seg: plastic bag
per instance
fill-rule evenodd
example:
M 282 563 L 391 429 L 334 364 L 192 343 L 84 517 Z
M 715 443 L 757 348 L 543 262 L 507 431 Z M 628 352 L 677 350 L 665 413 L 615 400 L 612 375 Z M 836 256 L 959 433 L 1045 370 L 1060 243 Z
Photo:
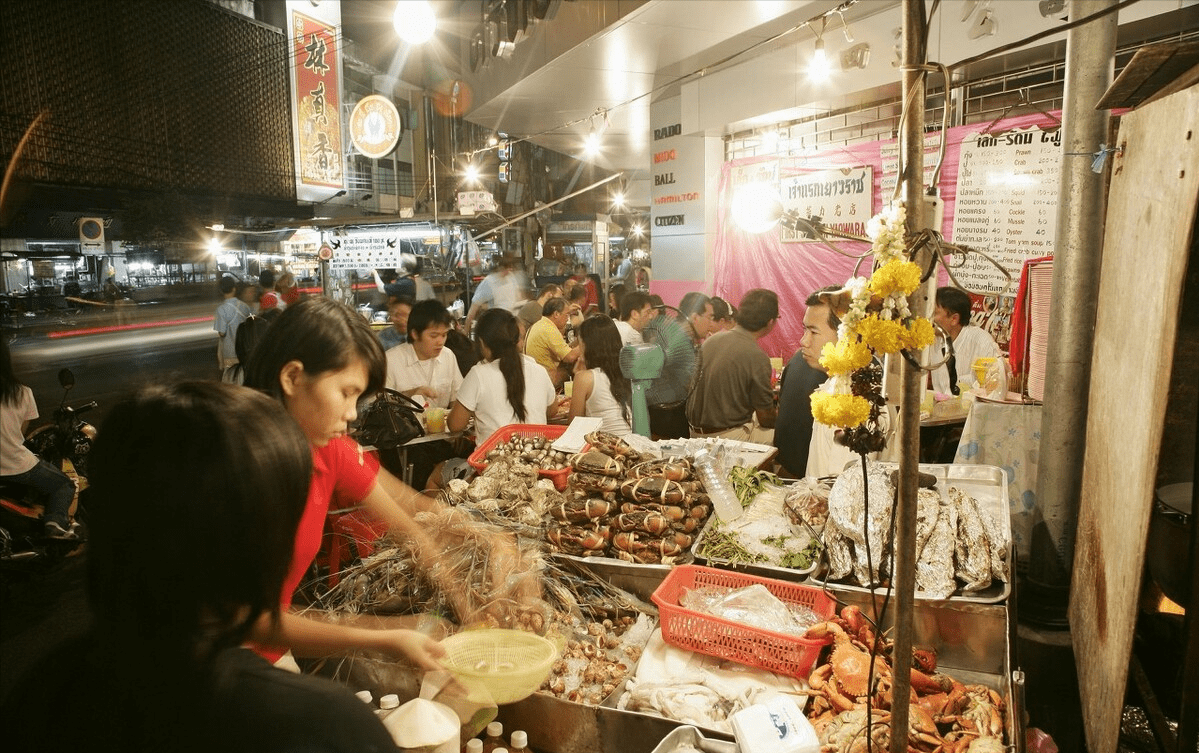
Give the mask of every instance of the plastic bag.
M 986 397 L 993 400 L 1006 400 L 1011 374 L 1007 358 L 995 358 L 986 367 L 985 376 L 982 386 Z
M 755 584 L 747 587 L 726 591 L 710 587 L 705 587 L 684 591 L 679 605 L 692 610 L 749 626 L 786 634 L 800 636 L 820 619 L 811 610 L 799 605 L 788 605 L 780 600 L 761 584 Z

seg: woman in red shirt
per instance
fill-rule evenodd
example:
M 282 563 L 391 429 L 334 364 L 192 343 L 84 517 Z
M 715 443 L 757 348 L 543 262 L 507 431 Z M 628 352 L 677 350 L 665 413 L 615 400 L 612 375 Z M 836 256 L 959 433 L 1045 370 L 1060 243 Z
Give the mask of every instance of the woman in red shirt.
M 428 535 L 412 519 L 418 512 L 442 509 L 441 503 L 412 489 L 386 471 L 346 433 L 355 416 L 359 397 L 379 391 L 385 378 L 385 357 L 378 340 L 363 318 L 344 305 L 322 297 L 312 297 L 282 311 L 253 354 L 244 383 L 278 398 L 313 446 L 313 471 L 308 499 L 297 534 L 294 557 L 282 591 L 283 617 L 275 626 L 262 621 L 254 633 L 265 657 L 277 659 L 290 647 L 298 655 L 322 656 L 346 648 L 368 649 L 408 657 L 423 668 L 435 668 L 444 650 L 429 637 L 411 630 L 372 630 L 318 622 L 287 611 L 295 590 L 317 554 L 331 498 L 364 506 L 392 530 L 417 540 L 419 550 L 435 555 L 437 549 Z M 463 622 L 471 617 L 457 610 Z M 455 597 L 452 587 L 446 594 Z

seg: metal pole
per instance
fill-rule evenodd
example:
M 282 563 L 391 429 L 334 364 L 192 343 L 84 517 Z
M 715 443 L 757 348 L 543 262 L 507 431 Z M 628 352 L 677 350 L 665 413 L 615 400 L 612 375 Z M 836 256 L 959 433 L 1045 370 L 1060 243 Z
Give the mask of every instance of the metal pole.
M 1063 199 L 1058 208 L 1053 281 L 1053 313 L 1048 330 L 1049 339 L 1036 496 L 1042 519 L 1031 531 L 1030 558 L 1022 615 L 1044 624 L 1065 625 L 1084 459 L 1090 373 L 1103 236 L 1106 178 L 1091 170 L 1091 156 L 1107 138 L 1109 111 L 1093 109 L 1113 80 L 1118 13 L 1113 13 L 1067 32 L 1061 176 L 1059 194 Z M 1075 0 L 1071 7 L 1071 16 L 1084 17 L 1115 5 L 1117 0 Z
M 896 508 L 894 587 L 895 605 L 895 630 L 891 736 L 891 753 L 906 753 L 908 745 L 910 678 L 909 666 L 913 640 L 912 620 L 915 584 L 915 551 L 920 439 L 919 408 L 923 391 L 924 372 L 902 360 L 902 396 L 900 405 L 898 434 L 900 461 Z M 911 235 L 924 229 L 924 192 L 923 179 L 925 86 L 926 72 L 921 69 L 925 62 L 926 17 L 924 0 L 903 0 L 903 94 L 905 105 L 902 115 L 901 145 L 902 171 L 898 177 L 903 187 L 903 199 L 906 209 L 905 234 Z M 910 308 L 917 315 L 927 314 L 927 295 L 923 285 L 911 297 Z M 931 251 L 925 249 L 915 261 L 924 269 Z

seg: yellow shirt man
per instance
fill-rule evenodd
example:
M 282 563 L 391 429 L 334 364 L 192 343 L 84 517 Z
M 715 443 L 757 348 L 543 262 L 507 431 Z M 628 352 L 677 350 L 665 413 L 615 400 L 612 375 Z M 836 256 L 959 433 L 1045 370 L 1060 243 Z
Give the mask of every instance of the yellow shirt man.
M 580 347 L 571 348 L 565 341 L 564 333 L 569 317 L 564 298 L 553 298 L 545 304 L 545 314 L 529 330 L 526 336 L 525 352 L 546 369 L 557 388 L 566 380 L 567 370 L 563 365 L 573 363 L 579 357 Z

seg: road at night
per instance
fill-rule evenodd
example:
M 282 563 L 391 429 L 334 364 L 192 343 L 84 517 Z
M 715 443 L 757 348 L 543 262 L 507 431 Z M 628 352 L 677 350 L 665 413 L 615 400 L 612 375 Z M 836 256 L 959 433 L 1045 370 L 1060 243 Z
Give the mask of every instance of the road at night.
M 87 416 L 89 421 L 97 423 L 121 395 L 143 384 L 158 384 L 187 379 L 215 379 L 219 376 L 216 365 L 216 337 L 210 319 L 206 321 L 142 329 L 53 338 L 44 334 L 18 337 L 9 342 L 18 378 L 33 390 L 41 418 L 49 418 L 63 396 L 56 377 L 61 368 L 70 368 L 75 376 L 76 384 L 67 401 L 74 405 L 94 399 L 100 406 Z

